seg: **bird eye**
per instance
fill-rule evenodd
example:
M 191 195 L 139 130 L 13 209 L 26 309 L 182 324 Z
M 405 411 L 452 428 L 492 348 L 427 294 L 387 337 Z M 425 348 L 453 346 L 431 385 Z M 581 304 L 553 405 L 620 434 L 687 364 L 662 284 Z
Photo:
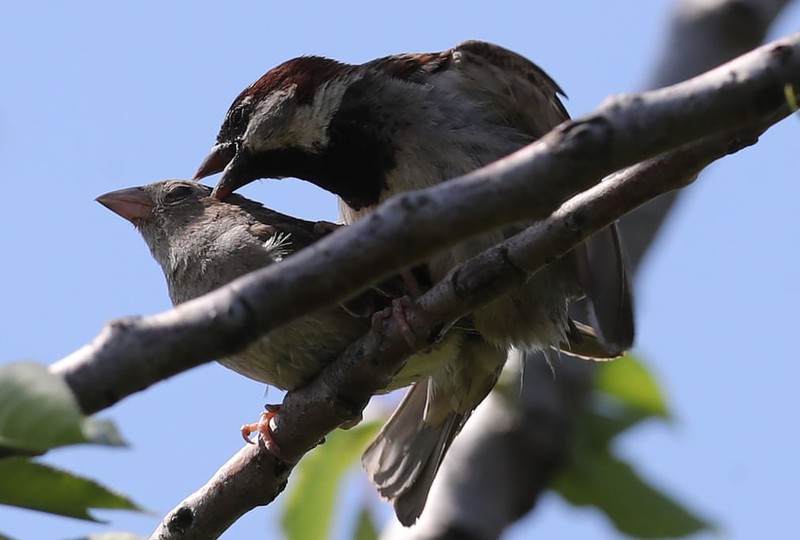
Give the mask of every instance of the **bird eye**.
M 178 202 L 188 197 L 192 193 L 192 189 L 190 186 L 183 184 L 178 184 L 169 189 L 165 195 L 164 199 L 165 203 L 169 204 L 173 204 Z
M 237 107 L 231 111 L 229 118 L 229 122 L 233 128 L 242 122 L 244 116 L 244 112 L 241 107 Z
M 237 106 L 229 111 L 223 130 L 227 140 L 232 140 L 241 137 L 245 132 L 251 111 L 250 103 L 246 103 Z

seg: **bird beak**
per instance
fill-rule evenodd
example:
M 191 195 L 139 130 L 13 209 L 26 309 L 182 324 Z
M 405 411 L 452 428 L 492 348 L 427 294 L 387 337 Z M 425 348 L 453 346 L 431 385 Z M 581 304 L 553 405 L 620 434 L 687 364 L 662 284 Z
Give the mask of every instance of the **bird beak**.
M 95 200 L 110 210 L 129 221 L 135 225 L 148 216 L 153 206 L 153 202 L 149 195 L 140 187 L 128 188 L 110 192 L 99 196 Z
M 227 165 L 231 162 L 236 154 L 236 148 L 234 143 L 227 142 L 214 145 L 194 176 L 192 181 L 197 181 L 209 176 L 223 171 Z
M 214 174 L 224 171 L 223 175 L 211 195 L 218 199 L 222 199 L 244 184 L 237 181 L 228 169 L 235 163 L 238 152 L 235 144 L 230 142 L 225 142 L 214 145 L 194 176 L 192 180 L 196 181 Z

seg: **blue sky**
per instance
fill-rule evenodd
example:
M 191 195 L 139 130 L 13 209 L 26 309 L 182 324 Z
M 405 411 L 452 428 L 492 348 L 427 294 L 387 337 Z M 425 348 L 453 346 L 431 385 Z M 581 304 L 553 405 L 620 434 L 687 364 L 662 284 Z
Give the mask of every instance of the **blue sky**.
M 0 91 L 0 159 L 3 164 L 6 203 L 0 217 L 0 238 L 6 251 L 0 271 L 0 364 L 26 358 L 51 363 L 90 340 L 107 320 L 127 315 L 156 313 L 170 307 L 162 275 L 132 227 L 93 201 L 97 195 L 113 189 L 191 175 L 212 143 L 229 102 L 247 84 L 281 61 L 302 54 L 322 54 L 355 63 L 394 52 L 443 50 L 466 38 L 490 40 L 522 53 L 540 64 L 566 89 L 573 116 L 592 110 L 606 95 L 640 89 L 659 50 L 671 1 L 643 2 L 485 3 L 476 8 L 462 2 L 344 3 L 172 2 L 100 3 L 15 2 L 6 6 L 0 24 L 0 52 L 5 75 Z M 799 445 L 795 416 L 800 369 L 794 344 L 800 277 L 797 252 L 798 175 L 796 162 L 798 121 L 791 118 L 769 132 L 758 145 L 715 165 L 686 195 L 648 258 L 637 285 L 638 347 L 663 385 L 676 417 L 671 424 L 644 425 L 622 441 L 619 449 L 647 478 L 723 526 L 728 538 L 783 537 L 795 524 Z M 161 514 L 206 480 L 241 444 L 237 426 L 254 418 L 264 402 L 264 388 L 214 364 L 159 384 L 101 414 L 116 421 L 132 448 L 120 450 L 85 448 L 53 452 L 46 461 L 101 479 Z M 604 518 L 594 511 L 572 508 L 547 495 L 535 515 L 516 526 L 507 536 L 513 540 L 532 537 L 609 539 L 619 537 Z M 110 528 L 150 534 L 158 518 L 116 512 L 99 514 L 113 523 L 112 528 L 0 508 L 0 531 L 22 538 L 67 538 Z M 244 193 L 277 209 L 311 219 L 335 219 L 334 199 L 308 184 L 288 181 L 254 183 Z M 278 506 L 252 512 L 224 538 L 277 536 Z M 795 4 L 772 33 L 786 35 L 800 24 L 800 11 Z M 356 497 L 371 494 L 364 479 Z

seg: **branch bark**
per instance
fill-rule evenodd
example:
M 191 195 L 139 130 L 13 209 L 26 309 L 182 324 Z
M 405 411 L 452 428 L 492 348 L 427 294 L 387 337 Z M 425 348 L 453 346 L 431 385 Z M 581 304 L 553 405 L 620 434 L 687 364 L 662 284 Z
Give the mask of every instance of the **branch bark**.
M 646 88 L 659 88 L 685 80 L 730 60 L 755 48 L 762 43 L 771 25 L 790 2 L 786 0 L 682 0 L 677 3 L 660 59 L 648 83 Z M 621 220 L 628 262 L 633 270 L 637 269 L 666 217 L 680 195 L 676 192 L 660 197 Z
M 454 444 L 434 486 L 425 512 L 415 528 L 406 529 L 393 522 L 383 534 L 384 540 L 402 540 L 448 538 L 494 539 L 500 536 L 505 528 L 531 510 L 568 453 L 572 422 L 580 414 L 591 389 L 593 365 L 564 357 L 555 380 L 538 354 L 526 359 L 525 381 L 518 401 L 510 402 L 493 394 L 483 403 Z M 676 3 L 660 57 L 646 87 L 657 88 L 685 80 L 754 48 L 762 42 L 773 22 L 790 1 L 786 0 L 683 0 Z M 681 192 L 675 191 L 656 198 L 620 220 L 626 254 L 632 270 L 637 269 Z M 468 478 L 463 471 L 470 471 Z
M 388 201 L 374 213 L 276 265 L 238 279 L 222 289 L 161 314 L 111 322 L 94 341 L 51 366 L 52 372 L 64 376 L 85 412 L 94 413 L 151 384 L 202 363 L 237 352 L 269 330 L 302 315 L 342 301 L 372 283 L 471 236 L 518 220 L 540 220 L 564 201 L 611 172 L 707 136 L 752 125 L 788 111 L 784 95 L 785 85 L 800 87 L 800 34 L 794 34 L 687 82 L 660 90 L 611 98 L 592 115 L 562 124 L 537 142 L 508 157 L 472 173 L 425 190 L 405 193 Z M 537 205 L 526 204 L 530 198 L 537 198 Z
M 564 124 L 529 147 L 479 171 L 429 189 L 397 196 L 366 218 L 277 265 L 241 278 L 229 286 L 163 314 L 111 323 L 93 342 L 50 367 L 65 378 L 86 412 L 95 412 L 150 384 L 198 364 L 237 351 L 263 333 L 298 316 L 341 301 L 363 287 L 470 236 L 510 222 L 548 218 L 525 201 L 547 197 L 552 209 L 610 172 L 702 138 L 698 144 L 722 144 L 725 153 L 737 128 L 751 135 L 789 113 L 784 96 L 784 85 L 800 86 L 800 34 L 796 34 L 692 80 L 664 90 L 611 99 L 593 115 Z M 554 217 L 470 261 L 419 300 L 425 314 L 408 322 L 423 335 L 435 324 L 456 319 L 507 288 L 590 234 L 658 193 L 677 187 L 666 182 L 637 189 L 620 179 L 602 183 L 557 212 Z M 285 456 L 298 459 L 326 433 L 359 414 L 371 395 L 382 387 L 410 351 L 390 319 L 379 333 L 364 337 L 308 387 L 287 396 L 274 435 Z M 253 476 L 272 485 L 257 487 L 269 497 L 250 499 L 244 506 L 235 504 L 218 524 L 224 530 L 247 504 L 262 504 L 282 489 L 289 467 L 266 455 Z M 164 538 L 202 538 L 212 534 L 199 512 L 182 504 L 154 535 Z M 229 471 L 223 470 L 219 486 L 229 488 Z M 193 501 L 209 500 L 208 494 L 195 494 Z M 202 522 L 209 529 L 198 530 L 189 525 Z M 527 248 L 534 237 L 539 247 Z M 675 152 L 691 152 L 695 145 Z M 591 212 L 579 210 L 592 203 Z
M 484 302 L 515 286 L 526 276 L 610 224 L 620 216 L 662 193 L 685 186 L 710 162 L 755 142 L 763 127 L 738 135 L 716 136 L 628 169 L 568 201 L 549 217 L 503 243 L 467 261 L 417 301 L 423 310 L 409 315 L 408 324 L 415 333 L 429 333 L 435 326 L 468 313 Z M 386 319 L 382 330 L 375 330 L 354 344 L 334 363 L 328 366 L 319 377 L 300 390 L 287 394 L 273 430 L 273 438 L 289 461 L 296 462 L 329 432 L 344 423 L 357 419 L 371 397 L 409 353 L 407 342 L 393 319 Z M 292 466 L 279 460 L 262 446 L 247 445 L 203 487 L 181 503 L 168 514 L 151 538 L 161 540 L 173 540 L 189 538 L 215 538 L 240 516 L 254 507 L 270 503 L 285 487 Z

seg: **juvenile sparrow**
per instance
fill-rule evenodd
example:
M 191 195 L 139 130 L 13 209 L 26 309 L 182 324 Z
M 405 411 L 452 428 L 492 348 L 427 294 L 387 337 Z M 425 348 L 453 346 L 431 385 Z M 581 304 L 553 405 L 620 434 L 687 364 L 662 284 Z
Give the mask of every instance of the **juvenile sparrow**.
M 492 44 L 470 40 L 444 52 L 394 55 L 354 66 L 315 56 L 295 58 L 275 67 L 243 91 L 231 104 L 213 147 L 195 175 L 195 180 L 223 172 L 213 194 L 221 198 L 257 178 L 298 177 L 338 195 L 342 220 L 350 224 L 395 194 L 444 182 L 495 161 L 532 142 L 569 117 L 559 98 L 560 88 L 544 71 L 523 57 Z M 571 340 L 577 329 L 567 315 L 568 299 L 586 297 L 589 301 L 587 318 L 595 328 L 601 343 L 590 356 L 613 357 L 630 347 L 633 339 L 632 301 L 616 228 L 612 226 L 533 276 L 523 286 L 490 302 L 471 316 L 479 335 L 463 341 L 459 364 L 447 363 L 426 383 L 416 384 L 362 460 L 381 493 L 393 502 L 401 523 L 412 524 L 423 508 L 430 485 L 445 452 L 468 416 L 494 386 L 510 345 L 526 348 L 556 347 Z M 452 267 L 525 228 L 524 223 L 473 238 L 431 259 L 427 266 L 433 282 L 443 278 Z
M 316 224 L 273 211 L 255 202 L 234 194 L 221 201 L 210 196 L 210 188 L 194 182 L 172 180 L 111 192 L 98 197 L 97 201 L 134 224 L 144 238 L 153 256 L 164 272 L 171 300 L 176 305 L 210 292 L 245 274 L 275 263 L 316 241 L 325 233 Z M 349 344 L 370 331 L 372 312 L 390 304 L 383 291 L 368 290 L 341 307 L 327 308 L 277 328 L 240 353 L 218 360 L 221 364 L 247 377 L 284 390 L 294 390 L 307 384 L 329 363 L 337 358 Z M 436 369 L 436 363 L 458 354 L 459 336 L 453 333 L 429 353 L 415 355 L 396 376 L 388 390 L 405 386 L 424 378 Z M 400 278 L 394 283 L 390 287 L 402 287 Z M 356 316 L 353 312 L 363 312 L 364 316 Z

